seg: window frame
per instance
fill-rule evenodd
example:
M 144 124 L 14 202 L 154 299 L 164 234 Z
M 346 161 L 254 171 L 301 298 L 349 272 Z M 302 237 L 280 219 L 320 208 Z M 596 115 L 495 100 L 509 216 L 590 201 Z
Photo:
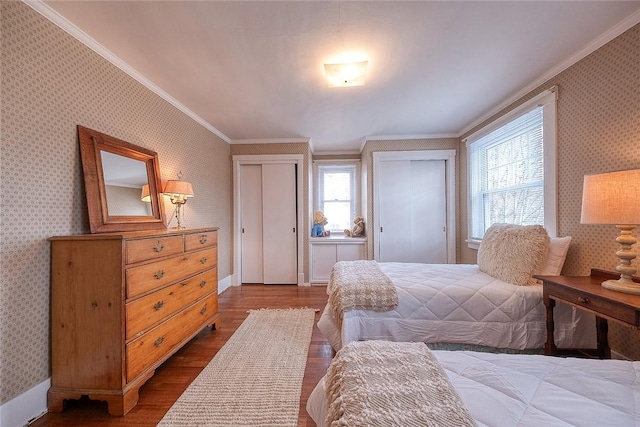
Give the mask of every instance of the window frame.
M 467 243 L 469 248 L 477 250 L 482 240 L 473 237 L 474 207 L 474 187 L 477 183 L 473 179 L 475 165 L 473 163 L 470 155 L 473 144 L 483 137 L 515 120 L 530 111 L 537 106 L 543 106 L 543 158 L 544 226 L 551 237 L 555 237 L 557 233 L 557 108 L 558 90 L 555 86 L 536 96 L 482 128 L 465 139 L 467 150 L 467 171 L 468 175 L 467 184 Z
M 361 210 L 360 196 L 361 192 L 360 187 L 360 160 L 354 159 L 334 159 L 330 160 L 313 160 L 313 178 L 314 182 L 313 199 L 313 209 L 311 213 L 311 221 L 313 224 L 313 213 L 319 210 L 325 211 L 320 207 L 324 204 L 321 198 L 321 181 L 320 176 L 322 167 L 333 167 L 352 166 L 354 169 L 353 183 L 354 187 L 352 192 L 353 198 L 351 201 L 351 210 L 352 216 L 350 225 L 356 215 L 362 216 Z M 334 235 L 344 235 L 344 229 L 337 230 L 326 228 L 326 231 L 330 231 Z

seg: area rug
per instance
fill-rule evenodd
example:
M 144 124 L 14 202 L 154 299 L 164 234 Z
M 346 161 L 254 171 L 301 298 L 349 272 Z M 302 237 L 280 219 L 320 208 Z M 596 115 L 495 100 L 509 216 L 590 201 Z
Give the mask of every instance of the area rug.
M 253 310 L 228 341 L 170 409 L 158 425 L 163 426 L 297 426 L 301 391 L 314 320 L 315 309 L 271 309 Z

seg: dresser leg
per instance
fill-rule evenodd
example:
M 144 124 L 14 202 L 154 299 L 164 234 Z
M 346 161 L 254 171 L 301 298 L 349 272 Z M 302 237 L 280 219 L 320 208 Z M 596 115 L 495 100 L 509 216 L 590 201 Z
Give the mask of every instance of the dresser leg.
M 54 389 L 49 389 L 47 396 L 47 403 L 48 411 L 57 413 L 62 412 L 65 408 L 65 400 L 78 400 L 83 396 L 79 393 L 59 392 Z

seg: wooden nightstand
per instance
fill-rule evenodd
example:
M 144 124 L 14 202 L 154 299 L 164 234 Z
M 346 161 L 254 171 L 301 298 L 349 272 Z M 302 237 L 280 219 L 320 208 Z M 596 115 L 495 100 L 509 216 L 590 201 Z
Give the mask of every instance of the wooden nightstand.
M 543 281 L 543 295 L 546 312 L 547 341 L 543 351 L 547 355 L 555 355 L 559 353 L 554 340 L 554 307 L 557 300 L 580 309 L 592 313 L 596 316 L 597 339 L 598 349 L 597 353 L 599 358 L 610 358 L 611 353 L 608 342 L 608 319 L 636 330 L 640 329 L 640 296 L 616 292 L 602 288 L 601 283 L 606 280 L 619 278 L 618 274 L 592 268 L 590 276 L 533 276 Z M 633 277 L 635 281 L 640 283 L 640 278 Z

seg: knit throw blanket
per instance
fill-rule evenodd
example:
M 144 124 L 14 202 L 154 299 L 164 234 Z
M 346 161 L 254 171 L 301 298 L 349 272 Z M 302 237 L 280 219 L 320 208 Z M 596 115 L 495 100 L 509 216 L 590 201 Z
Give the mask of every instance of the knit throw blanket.
M 326 426 L 423 426 L 454 427 L 475 426 L 476 424 L 448 379 L 441 366 L 424 343 L 399 343 L 383 341 L 351 342 L 339 351 L 331 363 L 326 376 L 326 388 L 328 407 Z
M 327 291 L 335 319 L 340 323 L 344 311 L 354 309 L 360 309 L 378 311 L 389 311 L 398 306 L 398 298 L 396 290 L 391 281 L 380 269 L 376 261 L 372 260 L 357 260 L 355 261 L 339 261 L 334 265 L 330 275 Z

